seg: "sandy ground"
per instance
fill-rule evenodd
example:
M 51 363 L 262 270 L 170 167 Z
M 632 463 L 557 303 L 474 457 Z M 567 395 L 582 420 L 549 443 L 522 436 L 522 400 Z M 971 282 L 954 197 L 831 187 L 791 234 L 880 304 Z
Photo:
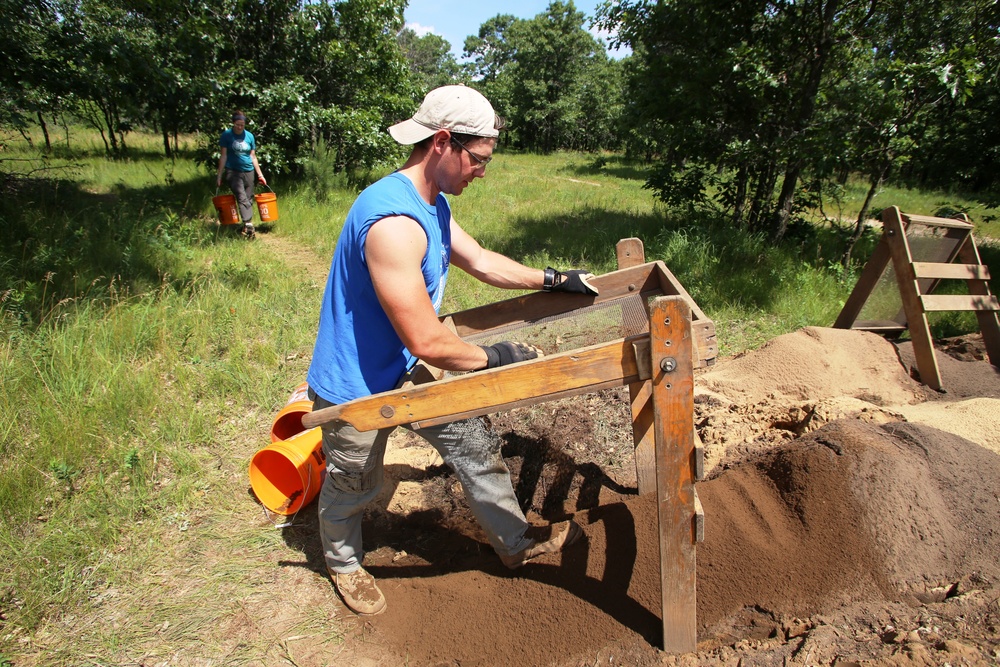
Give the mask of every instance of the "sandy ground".
M 938 354 L 947 393 L 931 392 L 917 381 L 911 350 L 868 333 L 809 327 L 774 339 L 756 351 L 721 361 L 696 375 L 696 427 L 705 445 L 707 475 L 697 486 L 706 515 L 706 540 L 698 546 L 698 653 L 678 657 L 660 652 L 659 569 L 655 496 L 637 496 L 626 395 L 622 389 L 493 416 L 522 506 L 534 522 L 573 516 L 584 526 L 585 540 L 574 548 L 511 573 L 500 565 L 464 503 L 460 486 L 433 451 L 410 433 L 394 437 L 387 462 L 391 480 L 366 520 L 367 564 L 389 599 L 386 613 L 359 620 L 341 607 L 336 613 L 349 627 L 338 663 L 354 665 L 631 665 L 678 664 L 729 665 L 923 665 L 998 664 L 1000 643 L 1000 372 L 986 361 L 978 335 L 940 342 Z M 319 653 L 300 651 L 297 664 L 322 664 Z
M 270 665 L 380 667 L 671 665 L 835 665 L 1000 665 L 1000 371 L 988 363 L 978 334 L 936 343 L 946 393 L 932 392 L 919 383 L 911 348 L 867 333 L 808 327 L 696 373 L 694 423 L 705 448 L 707 477 L 696 485 L 706 514 L 705 541 L 698 545 L 697 606 L 698 651 L 681 657 L 661 652 L 660 580 L 655 497 L 637 494 L 627 393 L 624 388 L 491 416 L 523 508 L 535 523 L 575 517 L 586 535 L 574 548 L 511 572 L 500 564 L 468 509 L 459 484 L 434 451 L 412 434 L 398 430 L 387 454 L 387 485 L 365 519 L 366 566 L 377 576 L 389 602 L 385 614 L 361 619 L 341 605 L 323 569 L 313 503 L 282 534 L 285 549 L 264 548 L 236 559 L 225 545 L 192 540 L 189 552 L 179 531 L 173 561 L 160 563 L 135 591 L 102 591 L 91 611 L 55 620 L 33 636 L 19 664 Z M 223 515 L 271 527 L 246 489 Z M 104 633 L 118 660 L 74 651 L 74 636 Z M 227 573 L 242 562 L 241 577 L 253 579 L 253 596 L 233 601 L 218 570 Z M 272 647 L 256 661 L 225 657 L 245 642 Z M 305 265 L 315 261 L 313 254 L 284 243 L 280 250 Z M 219 461 L 240 488 L 245 469 Z M 119 646 L 118 627 L 134 630 L 133 645 Z M 216 589 L 218 605 L 205 603 L 198 586 Z M 46 645 L 55 645 L 74 659 L 54 658 Z M 218 610 L 191 610 L 189 599 Z M 311 268 L 310 276 L 324 273 L 326 262 Z

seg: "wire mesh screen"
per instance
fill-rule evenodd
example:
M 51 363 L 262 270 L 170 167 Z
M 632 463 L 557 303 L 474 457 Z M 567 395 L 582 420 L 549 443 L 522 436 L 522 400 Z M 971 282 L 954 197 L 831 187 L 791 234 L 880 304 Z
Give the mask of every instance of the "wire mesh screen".
M 512 340 L 533 345 L 539 348 L 547 355 L 568 351 L 649 332 L 648 308 L 646 297 L 638 293 L 563 313 L 545 317 L 537 320 L 509 325 L 466 337 L 466 341 L 481 345 L 489 345 L 506 340 Z
M 951 261 L 961 240 L 948 235 L 949 229 L 913 224 L 908 227 L 906 236 L 913 261 L 920 262 L 945 263 Z M 895 320 L 901 322 L 905 321 L 897 278 L 892 264 L 890 261 L 858 316 L 858 320 Z M 932 281 L 927 279 L 920 281 L 921 289 L 926 290 Z

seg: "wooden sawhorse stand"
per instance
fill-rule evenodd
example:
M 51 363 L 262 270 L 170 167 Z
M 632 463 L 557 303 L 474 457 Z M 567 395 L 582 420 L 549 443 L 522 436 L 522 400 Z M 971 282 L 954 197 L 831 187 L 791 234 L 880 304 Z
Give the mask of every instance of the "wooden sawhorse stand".
M 625 385 L 630 387 L 640 493 L 656 490 L 658 505 L 664 650 L 675 654 L 696 650 L 696 543 L 702 532 L 703 518 L 698 510 L 694 483 L 700 471 L 700 448 L 696 448 L 693 418 L 693 369 L 714 362 L 717 355 L 714 327 L 662 262 L 644 263 L 641 242 L 633 238 L 618 244 L 619 258 L 625 257 L 627 266 L 592 280 L 600 296 L 538 292 L 441 317 L 462 338 L 479 342 L 493 335 L 531 343 L 515 333 L 542 321 L 549 328 L 586 310 L 619 327 L 610 341 L 554 353 L 527 362 L 445 378 L 441 372 L 428 367 L 420 368 L 412 385 L 308 413 L 301 421 L 306 429 L 334 421 L 346 422 L 362 432 L 407 424 L 416 429 Z
M 944 390 L 926 312 L 939 311 L 975 311 L 990 363 L 1000 367 L 1000 330 L 997 313 L 1000 309 L 997 297 L 991 294 L 988 284 L 990 276 L 988 267 L 982 263 L 972 235 L 973 226 L 963 213 L 962 219 L 939 218 L 901 213 L 897 207 L 888 207 L 882 213 L 884 233 L 834 324 L 835 328 L 864 330 L 883 334 L 896 335 L 909 329 L 918 370 L 923 383 L 938 391 Z M 898 284 L 903 308 L 892 320 L 858 321 L 858 317 L 890 261 Z M 935 246 L 931 261 L 915 261 L 908 237 L 908 231 L 916 228 L 940 234 L 934 238 Z M 942 279 L 957 279 L 966 281 L 969 295 L 936 295 L 932 294 Z

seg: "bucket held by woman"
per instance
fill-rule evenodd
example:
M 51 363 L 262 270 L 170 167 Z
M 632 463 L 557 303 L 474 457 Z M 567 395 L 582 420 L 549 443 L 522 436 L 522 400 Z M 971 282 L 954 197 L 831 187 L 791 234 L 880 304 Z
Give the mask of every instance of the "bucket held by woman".
M 219 219 L 220 225 L 232 225 L 239 224 L 241 220 L 238 209 L 235 196 L 231 194 L 217 195 L 212 200 L 214 208 L 216 209 Z
M 269 187 L 265 185 L 269 191 L 264 193 L 255 194 L 254 196 L 257 206 L 261 222 L 270 222 L 277 221 L 279 216 L 277 201 L 277 197 Z

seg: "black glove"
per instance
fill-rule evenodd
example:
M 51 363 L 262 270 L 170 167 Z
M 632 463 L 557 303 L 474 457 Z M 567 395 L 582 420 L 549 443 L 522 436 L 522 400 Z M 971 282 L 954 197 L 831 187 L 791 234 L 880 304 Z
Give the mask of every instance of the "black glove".
M 490 346 L 481 346 L 488 358 L 486 369 L 489 369 L 523 361 L 534 359 L 538 357 L 538 350 L 532 346 L 517 342 L 504 341 Z
M 598 290 L 587 281 L 595 276 L 587 270 L 572 270 L 561 272 L 548 267 L 545 271 L 543 283 L 543 291 L 549 291 L 598 295 Z

